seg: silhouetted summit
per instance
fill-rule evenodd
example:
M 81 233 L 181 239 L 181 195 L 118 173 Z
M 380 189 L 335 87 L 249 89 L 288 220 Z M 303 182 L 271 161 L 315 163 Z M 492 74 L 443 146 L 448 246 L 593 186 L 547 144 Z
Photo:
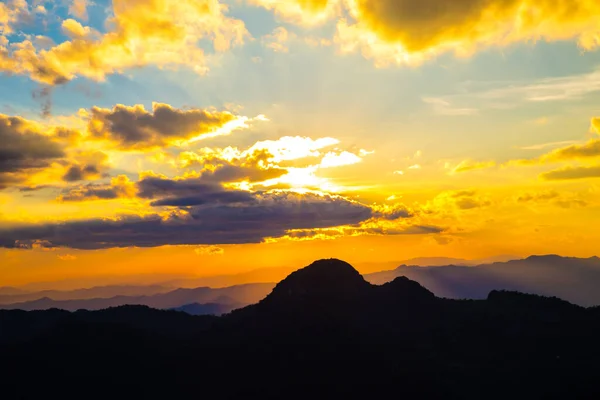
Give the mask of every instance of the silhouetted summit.
M 335 259 L 318 260 L 307 267 L 294 272 L 278 284 L 263 302 L 280 302 L 308 300 L 337 300 L 357 297 L 363 295 L 371 286 L 354 267 L 343 261 Z

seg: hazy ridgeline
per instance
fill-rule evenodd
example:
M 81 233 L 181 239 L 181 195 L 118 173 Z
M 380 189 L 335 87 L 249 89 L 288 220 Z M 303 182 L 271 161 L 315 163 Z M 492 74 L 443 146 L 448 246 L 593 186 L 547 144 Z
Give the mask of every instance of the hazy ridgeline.
M 365 279 L 374 284 L 383 284 L 401 276 L 405 276 L 419 283 L 439 297 L 458 299 L 485 299 L 490 291 L 501 289 L 548 296 L 556 296 L 573 303 L 584 306 L 600 305 L 600 259 L 595 257 L 586 259 L 554 256 L 533 256 L 526 259 L 484 264 L 479 264 L 465 260 L 428 258 L 408 260 L 402 265 L 392 270 L 365 274 Z M 195 279 L 180 279 L 149 286 L 108 286 L 66 291 L 53 290 L 31 291 L 18 288 L 0 288 L 0 309 L 41 310 L 55 308 L 71 311 L 82 309 L 97 310 L 124 305 L 143 305 L 159 309 L 177 309 L 198 315 L 207 314 L 222 314 L 259 301 L 271 291 L 276 282 L 294 271 L 291 267 L 252 271 L 244 274 L 219 276 Z M 375 263 L 364 267 L 366 271 L 389 266 Z

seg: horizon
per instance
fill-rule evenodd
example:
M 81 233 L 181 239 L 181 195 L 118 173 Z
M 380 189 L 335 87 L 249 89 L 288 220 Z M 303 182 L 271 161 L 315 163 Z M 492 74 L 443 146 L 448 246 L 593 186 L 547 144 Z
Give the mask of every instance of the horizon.
M 314 262 L 326 260 L 338 260 L 349 263 L 362 275 L 375 275 L 379 273 L 392 272 L 401 267 L 440 268 L 457 266 L 462 267 L 481 267 L 489 265 L 510 263 L 512 261 L 526 261 L 534 259 L 540 259 L 544 260 L 557 257 L 561 259 L 590 260 L 600 259 L 599 256 L 584 257 L 580 258 L 576 257 L 562 256 L 558 254 L 533 254 L 524 257 L 504 255 L 493 256 L 481 259 L 467 259 L 447 257 L 417 257 L 404 260 L 381 262 L 370 262 L 355 264 L 349 261 L 334 257 L 329 257 L 315 260 L 298 265 L 277 266 L 246 270 L 241 272 L 233 273 L 201 275 L 146 274 L 142 275 L 110 276 L 97 276 L 85 279 L 66 279 L 54 281 L 33 281 L 18 285 L 1 285 L 0 289 L 18 289 L 28 292 L 61 291 L 70 291 L 117 287 L 140 286 L 159 286 L 171 289 L 183 288 L 188 289 L 203 288 L 224 288 L 247 285 L 267 283 L 277 283 L 291 273 L 304 268 Z M 195 282 L 214 282 L 215 278 L 221 283 L 215 284 L 194 285 Z M 243 283 L 237 283 L 236 278 L 248 276 Z
M 147 284 L 165 279 L 205 278 L 248 273 L 260 269 L 292 268 L 335 255 L 367 273 L 396 262 L 422 257 L 480 260 L 507 255 L 553 254 L 584 258 L 598 255 L 600 216 L 600 110 L 595 105 L 600 98 L 600 6 L 591 1 L 575 1 L 567 10 L 552 0 L 472 3 L 351 0 L 151 0 L 43 1 L 10 0 L 0 4 L 0 286 L 90 287 L 118 282 Z

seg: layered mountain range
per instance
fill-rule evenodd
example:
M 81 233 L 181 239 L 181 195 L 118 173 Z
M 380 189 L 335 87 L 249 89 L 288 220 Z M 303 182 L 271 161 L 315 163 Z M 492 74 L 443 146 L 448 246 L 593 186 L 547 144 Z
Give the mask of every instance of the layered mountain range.
M 488 264 L 478 264 L 474 261 L 443 258 L 424 258 L 408 260 L 393 270 L 364 274 L 364 279 L 374 284 L 382 284 L 402 276 L 418 282 L 437 296 L 454 299 L 485 299 L 491 290 L 510 290 L 546 296 L 556 296 L 578 305 L 587 306 L 600 305 L 600 258 L 594 257 L 585 259 L 554 256 L 531 256 L 525 259 L 510 260 L 510 255 L 480 261 Z M 53 290 L 35 291 L 6 287 L 0 289 L 0 309 L 41 310 L 55 308 L 73 311 L 81 309 L 96 310 L 124 305 L 144 305 L 159 309 L 176 309 L 196 315 L 209 314 L 219 315 L 259 301 L 273 289 L 276 283 L 268 283 L 271 278 L 282 279 L 293 272 L 293 268 L 264 269 L 236 275 L 225 275 L 206 278 L 171 280 L 160 284 L 143 286 L 128 285 L 96 287 L 66 291 Z M 385 263 L 362 266 L 366 271 L 389 265 Z M 447 261 L 454 264 L 444 265 Z M 493 260 L 509 260 L 500 262 Z
M 506 291 L 492 291 L 482 300 L 458 300 L 439 298 L 420 284 L 403 276 L 381 285 L 372 285 L 349 264 L 334 259 L 318 261 L 289 275 L 257 303 L 221 316 L 193 316 L 177 311 L 157 310 L 143 306 L 126 306 L 97 311 L 0 311 L 0 352 L 2 359 L 3 394 L 10 398 L 38 398 L 56 396 L 63 398 L 259 398 L 263 399 L 350 398 L 387 398 L 506 399 L 599 398 L 597 359 L 600 355 L 600 307 L 584 308 L 560 299 Z

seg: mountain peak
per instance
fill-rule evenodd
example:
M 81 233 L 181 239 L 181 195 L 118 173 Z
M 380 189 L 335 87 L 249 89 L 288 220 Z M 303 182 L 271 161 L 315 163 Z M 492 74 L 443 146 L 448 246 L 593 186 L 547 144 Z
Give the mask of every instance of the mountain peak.
M 304 268 L 294 272 L 278 284 L 273 291 L 265 300 L 268 302 L 273 301 L 306 300 L 320 300 L 324 301 L 349 299 L 361 294 L 368 290 L 371 286 L 354 267 L 343 261 L 336 259 L 324 259 L 315 262 Z

